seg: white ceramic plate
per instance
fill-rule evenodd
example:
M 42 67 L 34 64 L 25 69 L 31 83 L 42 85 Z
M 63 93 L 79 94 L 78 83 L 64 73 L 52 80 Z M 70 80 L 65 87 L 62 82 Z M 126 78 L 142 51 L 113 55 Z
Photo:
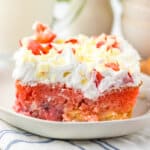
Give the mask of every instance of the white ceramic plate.
M 100 138 L 113 137 L 125 135 L 138 131 L 143 128 L 150 125 L 150 114 L 148 113 L 149 107 L 149 106 L 146 100 L 141 100 L 139 99 L 134 111 L 134 114 L 132 119 L 123 120 L 115 121 L 92 122 L 62 122 L 46 121 L 29 117 L 19 114 L 15 113 L 12 109 L 12 105 L 13 105 L 15 99 L 14 96 L 15 95 L 14 86 L 13 82 L 11 78 L 11 72 L 12 71 L 8 70 L 3 72 L 1 70 L 0 73 L 0 118 L 5 121 L 12 125 L 38 135 L 49 137 L 63 139 L 85 139 Z

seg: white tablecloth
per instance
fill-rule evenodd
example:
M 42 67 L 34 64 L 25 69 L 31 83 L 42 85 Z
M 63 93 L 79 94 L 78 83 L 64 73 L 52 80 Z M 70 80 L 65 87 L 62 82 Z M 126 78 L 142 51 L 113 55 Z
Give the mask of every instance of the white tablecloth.
M 57 140 L 49 138 L 45 138 L 34 135 L 25 131 L 22 131 L 11 126 L 7 124 L 2 121 L 0 121 L 0 149 L 3 150 L 149 150 L 150 148 L 150 128 L 145 129 L 138 132 L 134 134 L 122 137 L 117 138 L 103 139 L 87 140 L 83 141 L 71 140 Z

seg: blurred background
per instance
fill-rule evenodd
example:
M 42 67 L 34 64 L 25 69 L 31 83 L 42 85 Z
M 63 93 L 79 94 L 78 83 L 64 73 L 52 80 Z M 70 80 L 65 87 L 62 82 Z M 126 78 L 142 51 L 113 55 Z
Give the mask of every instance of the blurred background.
M 126 39 L 140 54 L 143 59 L 149 59 L 150 55 L 150 0 L 43 0 L 23 0 L 25 1 L 17 0 L 0 0 L 0 64 L 0 68 L 10 64 L 13 53 L 18 49 L 18 41 L 23 37 L 30 35 L 32 32 L 31 26 L 35 21 L 39 21 L 48 24 L 54 32 L 55 32 L 62 38 L 79 34 L 98 35 L 102 33 L 106 33 L 108 34 L 112 33 L 122 37 Z

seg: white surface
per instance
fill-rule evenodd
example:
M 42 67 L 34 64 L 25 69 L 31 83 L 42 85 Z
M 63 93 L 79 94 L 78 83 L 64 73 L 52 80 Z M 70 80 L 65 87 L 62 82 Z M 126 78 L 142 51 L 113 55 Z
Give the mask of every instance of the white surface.
M 13 88 L 14 84 L 12 81 L 11 76 L 11 70 L 6 70 L 5 72 L 1 72 L 0 85 L 1 94 L 0 99 L 0 118 L 5 121 L 15 126 L 23 129 L 35 134 L 48 137 L 64 139 L 79 139 L 100 138 L 113 137 L 125 135 L 138 131 L 142 128 L 147 127 L 150 125 L 150 114 L 148 113 L 149 107 L 147 100 L 141 100 L 139 99 L 136 107 L 134 113 L 134 117 L 131 119 L 116 121 L 94 122 L 89 123 L 87 122 L 62 122 L 46 121 L 29 117 L 19 114 L 15 113 L 12 109 L 13 104 L 15 100 L 14 92 Z

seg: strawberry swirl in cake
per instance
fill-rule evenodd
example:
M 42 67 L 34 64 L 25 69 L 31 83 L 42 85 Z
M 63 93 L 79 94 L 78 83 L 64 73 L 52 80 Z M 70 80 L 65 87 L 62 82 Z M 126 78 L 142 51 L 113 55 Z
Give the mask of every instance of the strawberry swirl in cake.
M 64 39 L 59 39 L 46 25 L 39 23 L 34 23 L 33 28 L 34 32 L 33 36 L 23 38 L 20 42 L 20 48 L 15 55 L 16 65 L 13 74 L 13 76 L 16 82 L 16 101 L 14 107 L 15 111 L 26 115 L 46 120 L 63 121 L 99 121 L 106 120 L 125 119 L 131 117 L 132 112 L 135 104 L 141 82 L 140 77 L 139 60 L 139 56 L 135 50 L 126 42 L 124 40 L 120 39 L 113 35 L 107 35 L 103 34 L 99 36 L 88 37 L 84 35 L 80 35 Z

